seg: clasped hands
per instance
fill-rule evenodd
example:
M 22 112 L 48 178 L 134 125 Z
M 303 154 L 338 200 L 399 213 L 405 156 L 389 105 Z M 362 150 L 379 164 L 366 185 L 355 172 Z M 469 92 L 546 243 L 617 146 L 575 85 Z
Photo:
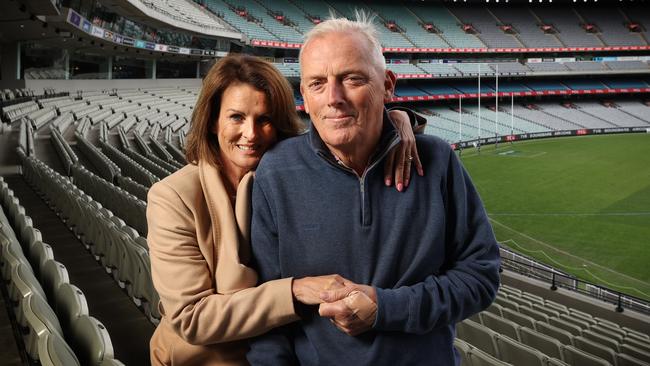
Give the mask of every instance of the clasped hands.
M 292 287 L 293 294 L 297 301 L 310 305 L 319 305 L 319 316 L 329 318 L 338 329 L 351 336 L 355 336 L 371 329 L 376 317 L 377 305 L 376 290 L 371 286 L 357 284 L 338 275 L 326 275 L 328 276 L 309 277 L 294 279 Z

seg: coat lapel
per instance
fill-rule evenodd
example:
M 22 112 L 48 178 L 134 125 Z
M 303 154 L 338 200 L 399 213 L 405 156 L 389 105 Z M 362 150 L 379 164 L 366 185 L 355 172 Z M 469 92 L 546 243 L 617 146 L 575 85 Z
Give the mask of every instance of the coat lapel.
M 250 195 L 252 184 L 253 173 L 248 173 L 242 180 L 237 190 L 237 198 L 234 211 L 222 178 L 217 168 L 201 160 L 199 164 L 201 182 L 211 222 L 213 243 L 211 250 L 212 254 L 211 260 L 213 264 L 210 269 L 215 275 L 217 289 L 218 293 L 226 294 L 236 292 L 242 289 L 255 286 L 257 281 L 257 274 L 250 268 L 241 263 L 247 263 L 250 256 L 250 244 L 249 240 L 250 224 Z

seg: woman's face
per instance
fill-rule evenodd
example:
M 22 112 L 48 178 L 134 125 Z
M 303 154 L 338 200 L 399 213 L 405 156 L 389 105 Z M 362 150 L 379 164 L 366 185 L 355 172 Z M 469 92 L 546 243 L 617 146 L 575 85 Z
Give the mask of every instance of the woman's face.
M 225 169 L 240 175 L 256 168 L 264 152 L 276 142 L 276 130 L 270 119 L 270 111 L 265 94 L 246 83 L 237 83 L 227 87 L 222 96 L 219 115 L 211 131 L 217 135 L 220 149 L 220 160 Z

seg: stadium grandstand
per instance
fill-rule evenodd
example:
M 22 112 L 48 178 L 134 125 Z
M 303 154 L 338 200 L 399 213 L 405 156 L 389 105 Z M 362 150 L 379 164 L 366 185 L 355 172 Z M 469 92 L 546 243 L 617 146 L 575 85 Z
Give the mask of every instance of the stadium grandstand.
M 184 145 L 203 76 L 218 59 L 232 53 L 248 53 L 272 62 L 295 87 L 296 107 L 307 122 L 298 87 L 300 72 L 298 54 L 305 32 L 331 15 L 351 17 L 356 8 L 373 13 L 388 68 L 398 76 L 393 105 L 408 106 L 427 118 L 426 132 L 448 141 L 462 156 L 490 153 L 487 145 L 526 144 L 528 140 L 575 137 L 577 141 L 596 135 L 650 135 L 650 2 L 641 0 L 534 0 L 359 1 L 319 0 L 3 0 L 0 25 L 0 270 L 2 276 L 0 322 L 0 365 L 149 365 L 149 340 L 160 318 L 157 294 L 152 284 L 147 242 L 146 199 L 149 187 L 185 165 Z M 575 365 L 650 366 L 650 271 L 621 277 L 641 284 L 602 282 L 528 252 L 497 235 L 501 243 L 502 285 L 495 301 L 487 310 L 457 324 L 456 346 L 464 365 Z M 648 235 L 637 259 L 650 263 Z M 586 247 L 565 256 L 588 256 Z M 645 211 L 642 231 L 650 227 Z M 646 138 L 644 156 L 650 155 Z

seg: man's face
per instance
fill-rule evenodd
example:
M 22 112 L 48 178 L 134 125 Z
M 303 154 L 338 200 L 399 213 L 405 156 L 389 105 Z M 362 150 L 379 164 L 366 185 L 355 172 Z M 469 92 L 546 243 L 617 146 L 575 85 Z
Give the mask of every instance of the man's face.
M 370 45 L 361 35 L 348 33 L 329 33 L 311 40 L 303 51 L 300 62 L 301 68 L 301 93 L 304 99 L 304 106 L 320 136 L 327 146 L 336 150 L 349 152 L 357 148 L 376 143 L 382 127 L 382 117 L 384 105 L 391 97 L 394 86 L 394 75 L 381 69 L 372 56 Z

